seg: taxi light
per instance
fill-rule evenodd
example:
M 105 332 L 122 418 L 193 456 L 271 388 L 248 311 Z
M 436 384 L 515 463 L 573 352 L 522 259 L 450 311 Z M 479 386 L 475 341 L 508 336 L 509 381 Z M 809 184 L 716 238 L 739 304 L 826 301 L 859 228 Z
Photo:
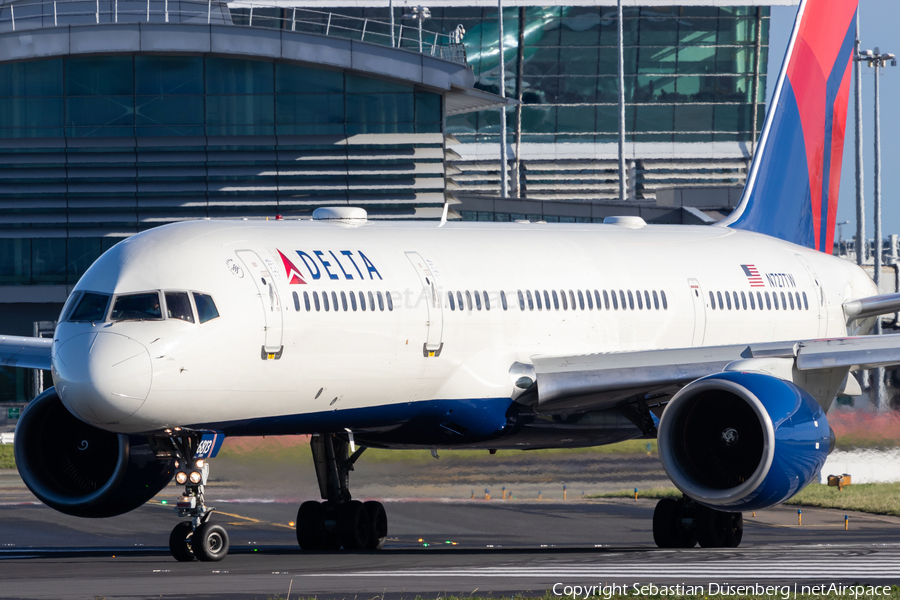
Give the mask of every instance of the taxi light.
M 202 481 L 202 476 L 200 472 L 196 471 L 192 471 L 190 474 L 189 478 L 191 483 L 194 484 L 198 484 Z
M 176 474 L 175 480 L 176 479 L 177 484 L 185 484 L 188 478 L 187 473 L 181 471 Z
M 195 463 L 196 469 L 200 470 L 204 467 L 205 463 L 206 462 L 202 459 L 198 459 Z

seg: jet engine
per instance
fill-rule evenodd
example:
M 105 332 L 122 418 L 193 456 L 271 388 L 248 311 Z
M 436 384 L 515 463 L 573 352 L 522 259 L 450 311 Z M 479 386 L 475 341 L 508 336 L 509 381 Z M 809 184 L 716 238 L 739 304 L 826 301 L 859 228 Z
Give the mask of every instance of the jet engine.
M 73 516 L 96 518 L 114 516 L 130 511 L 145 503 L 167 485 L 175 471 L 175 458 L 157 458 L 149 439 L 105 431 L 80 421 L 65 408 L 54 388 L 50 388 L 29 403 L 20 418 L 16 430 L 14 451 L 18 470 L 27 487 L 43 502 L 54 509 Z
M 758 373 L 724 372 L 694 381 L 678 392 L 667 405 L 658 427 L 659 452 L 664 469 L 675 485 L 690 498 L 711 508 L 733 512 L 760 509 L 778 504 L 792 497 L 816 477 L 833 445 L 833 435 L 822 408 L 808 393 L 791 382 Z

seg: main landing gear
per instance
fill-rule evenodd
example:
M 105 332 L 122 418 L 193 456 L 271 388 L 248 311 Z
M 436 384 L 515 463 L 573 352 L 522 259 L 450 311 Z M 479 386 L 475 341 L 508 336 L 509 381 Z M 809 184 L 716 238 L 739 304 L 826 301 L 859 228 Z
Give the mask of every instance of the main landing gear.
M 742 539 L 743 527 L 743 513 L 718 511 L 699 504 L 685 496 L 678 500 L 671 498 L 660 500 L 655 509 L 653 517 L 653 536 L 658 548 L 693 548 L 697 543 L 706 548 L 731 548 L 738 547 Z
M 320 492 L 324 502 L 308 501 L 300 506 L 296 521 L 296 535 L 300 547 L 306 551 L 329 550 L 377 550 L 383 547 L 387 534 L 387 519 L 383 504 L 373 501 L 363 503 L 352 499 L 349 490 L 349 472 L 353 470 L 353 465 L 366 448 L 358 448 L 351 456 L 349 443 L 332 434 L 312 435 L 311 446 Z
M 171 437 L 176 447 L 179 469 L 176 475 L 176 482 L 185 485 L 185 491 L 176 504 L 175 511 L 180 518 L 189 517 L 190 520 L 182 521 L 172 530 L 169 540 L 170 553 L 179 561 L 189 562 L 196 558 L 201 561 L 220 561 L 227 555 L 230 546 L 228 534 L 223 527 L 210 522 L 210 517 L 215 508 L 205 506 L 204 491 L 209 473 L 209 465 L 206 460 L 193 458 L 200 439 L 186 436 L 181 438 Z

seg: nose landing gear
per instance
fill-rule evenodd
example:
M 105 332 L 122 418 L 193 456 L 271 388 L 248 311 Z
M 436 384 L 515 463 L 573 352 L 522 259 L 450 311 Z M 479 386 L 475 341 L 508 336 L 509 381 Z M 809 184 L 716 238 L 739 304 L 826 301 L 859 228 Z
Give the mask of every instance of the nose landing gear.
M 352 499 L 349 490 L 349 472 L 353 470 L 353 465 L 366 448 L 359 448 L 351 455 L 349 451 L 349 443 L 332 434 L 313 435 L 310 443 L 321 495 L 325 502 L 308 501 L 299 507 L 296 523 L 297 540 L 301 548 L 308 551 L 336 550 L 342 547 L 346 550 L 375 550 L 383 548 L 387 535 L 387 518 L 383 505 L 379 502 L 372 501 L 364 503 Z
M 196 558 L 201 561 L 220 561 L 227 555 L 230 545 L 226 530 L 220 525 L 213 524 L 209 520 L 215 508 L 205 506 L 204 492 L 209 473 L 209 464 L 205 459 L 195 457 L 199 439 L 191 436 L 185 436 L 180 438 L 170 438 L 175 445 L 180 469 L 176 474 L 176 482 L 185 485 L 184 493 L 177 502 L 175 512 L 180 518 L 189 517 L 190 520 L 180 522 L 170 533 L 169 546 L 172 556 L 178 561 L 189 562 Z

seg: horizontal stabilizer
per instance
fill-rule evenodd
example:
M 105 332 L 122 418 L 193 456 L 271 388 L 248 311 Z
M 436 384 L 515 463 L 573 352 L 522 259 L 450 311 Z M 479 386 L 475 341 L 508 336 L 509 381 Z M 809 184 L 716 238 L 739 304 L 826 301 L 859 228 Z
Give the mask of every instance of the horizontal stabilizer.
M 875 296 L 846 302 L 843 305 L 844 312 L 848 322 L 886 314 L 900 312 L 900 294 L 895 293 Z
M 24 337 L 0 336 L 0 366 L 33 369 L 40 369 L 47 370 L 51 369 L 51 348 L 52 340 L 48 338 Z

